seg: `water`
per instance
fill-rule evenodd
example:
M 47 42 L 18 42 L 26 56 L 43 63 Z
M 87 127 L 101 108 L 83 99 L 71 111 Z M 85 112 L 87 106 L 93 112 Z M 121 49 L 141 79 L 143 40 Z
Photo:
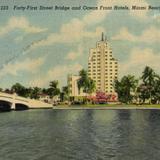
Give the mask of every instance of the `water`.
M 0 113 L 0 160 L 160 160 L 160 111 L 148 110 L 28 110 L 28 111 Z

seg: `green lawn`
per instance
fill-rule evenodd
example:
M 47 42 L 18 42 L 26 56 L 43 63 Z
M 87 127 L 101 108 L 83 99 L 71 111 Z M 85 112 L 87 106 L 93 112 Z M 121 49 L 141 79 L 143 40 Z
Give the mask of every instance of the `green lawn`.
M 141 105 L 131 104 L 88 104 L 84 105 L 72 105 L 69 107 L 91 107 L 92 108 L 97 107 L 95 108 L 100 107 L 107 107 L 105 108 L 110 107 L 137 107 L 141 108 L 141 107 L 156 108 L 160 108 L 160 104 L 150 104 L 152 105 L 146 104 Z

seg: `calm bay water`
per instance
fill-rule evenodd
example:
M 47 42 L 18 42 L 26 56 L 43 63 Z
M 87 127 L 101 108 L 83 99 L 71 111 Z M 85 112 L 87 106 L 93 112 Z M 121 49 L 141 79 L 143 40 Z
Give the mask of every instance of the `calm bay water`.
M 28 110 L 28 111 L 0 113 L 0 160 L 160 160 L 160 111 L 148 110 Z

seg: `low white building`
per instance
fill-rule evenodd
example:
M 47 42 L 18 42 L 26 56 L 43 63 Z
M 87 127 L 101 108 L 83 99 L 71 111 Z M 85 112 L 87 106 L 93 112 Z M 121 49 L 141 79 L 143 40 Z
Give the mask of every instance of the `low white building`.
M 46 94 L 40 94 L 39 96 L 39 100 L 44 102 L 53 103 L 59 101 L 60 101 L 60 100 L 59 96 L 55 96 L 52 98 L 50 98 L 50 96 Z
M 50 97 L 48 95 L 44 94 L 40 94 L 39 97 L 40 102 L 41 101 L 48 102 L 50 101 Z

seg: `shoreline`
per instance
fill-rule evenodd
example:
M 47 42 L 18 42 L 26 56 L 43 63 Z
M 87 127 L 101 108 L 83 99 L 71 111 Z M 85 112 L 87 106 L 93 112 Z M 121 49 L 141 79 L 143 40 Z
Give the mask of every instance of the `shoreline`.
M 111 106 L 55 106 L 54 105 L 53 110 L 160 110 L 160 105 L 152 105 L 148 106 L 150 105 L 142 106 L 132 105 L 128 106 L 130 105 L 125 106 L 121 105 L 123 106 L 115 105 L 115 106 L 113 105 Z

